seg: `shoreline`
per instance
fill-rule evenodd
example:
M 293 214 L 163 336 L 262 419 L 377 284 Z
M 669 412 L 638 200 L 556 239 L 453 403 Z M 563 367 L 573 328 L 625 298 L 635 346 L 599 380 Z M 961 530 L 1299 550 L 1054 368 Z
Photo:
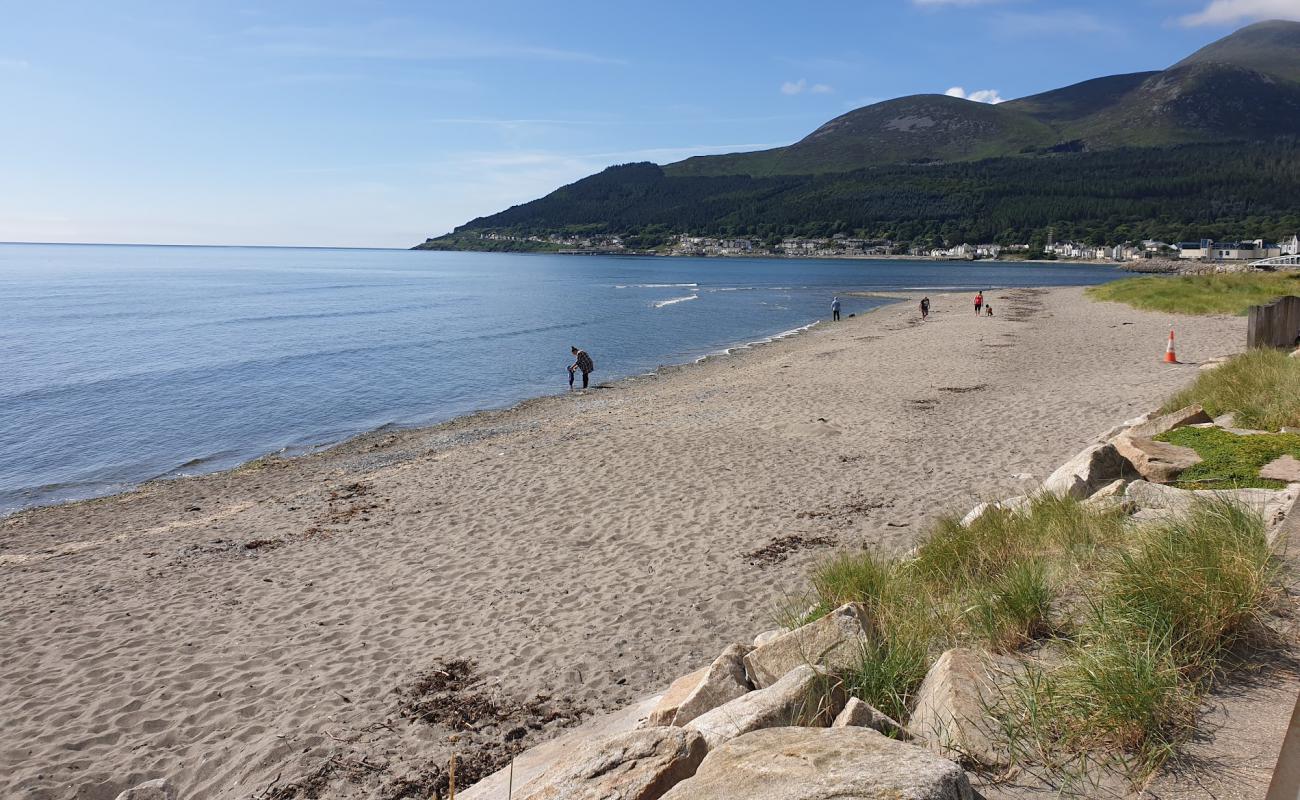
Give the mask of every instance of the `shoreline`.
M 95 502 L 130 494 L 154 485 L 198 479 L 240 470 L 262 461 L 285 462 L 324 454 L 362 439 L 402 432 L 432 432 L 466 419 L 484 415 L 507 413 L 536 401 L 552 398 L 573 396 L 575 391 L 560 390 L 552 393 L 528 396 L 503 406 L 477 409 L 457 414 L 435 422 L 391 422 L 345 435 L 341 438 L 320 443 L 296 446 L 290 445 L 243 460 L 236 464 L 189 474 L 174 474 L 188 465 L 212 460 L 211 456 L 194 456 L 168 471 L 129 485 L 119 490 L 49 502 L 38 502 L 8 511 L 0 511 L 0 522 L 16 515 L 47 508 L 55 508 Z M 760 339 L 732 344 L 686 361 L 661 365 L 652 371 L 629 375 L 593 384 L 589 391 L 605 388 L 615 388 L 626 382 L 653 377 L 667 370 L 691 366 L 726 356 L 731 356 L 803 334 L 826 321 L 820 318 L 804 325 L 775 333 Z M 858 317 L 891 306 L 906 299 L 898 295 L 867 293 L 843 292 L 846 296 L 896 300 L 864 311 Z
M 471 658 L 506 696 L 524 701 L 539 692 L 592 711 L 617 708 L 708 662 L 726 645 L 769 627 L 783 598 L 797 599 L 809 565 L 838 548 L 905 552 L 940 514 L 1019 492 L 1029 473 L 1040 478 L 1113 422 L 1147 410 L 1196 375 L 1195 365 L 1167 367 L 1159 362 L 1168 316 L 1084 300 L 1082 288 L 992 290 L 1000 316 L 973 319 L 964 295 L 934 294 L 931 319 L 921 324 L 910 305 L 895 305 L 720 358 L 679 365 L 588 392 L 538 398 L 423 429 L 366 433 L 327 451 L 292 459 L 265 459 L 228 472 L 149 485 L 129 494 L 23 512 L 0 521 L 0 568 L 10 589 L 0 601 L 5 730 L 0 732 L 0 793 L 50 800 L 78 793 L 107 797 L 150 778 L 169 777 L 184 797 L 243 798 L 320 766 L 350 740 L 386 754 L 386 776 L 408 774 L 446 756 L 452 744 L 395 711 L 393 695 L 439 659 Z M 1180 332 L 1180 355 L 1190 363 L 1242 349 L 1240 318 L 1189 318 Z M 791 545 L 775 559 L 764 557 L 778 541 Z

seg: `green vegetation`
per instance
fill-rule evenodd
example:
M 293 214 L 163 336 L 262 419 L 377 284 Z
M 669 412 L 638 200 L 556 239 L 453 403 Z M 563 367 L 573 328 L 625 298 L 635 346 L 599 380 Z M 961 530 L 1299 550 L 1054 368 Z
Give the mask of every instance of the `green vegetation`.
M 1153 239 L 1172 241 L 1234 238 L 1247 234 L 1280 240 L 1300 230 L 1300 139 L 1285 138 L 1251 145 L 1200 145 L 1155 149 L 1127 149 L 928 165 L 900 164 L 871 167 L 844 173 L 755 177 L 740 175 L 706 177 L 673 176 L 657 165 L 644 163 L 616 166 L 557 190 L 545 197 L 469 223 L 430 244 L 477 247 L 479 233 L 491 231 L 514 236 L 593 233 L 643 237 L 656 242 L 678 233 L 721 236 L 747 236 L 771 243 L 785 236 L 830 236 L 838 233 L 926 245 L 967 242 L 1027 243 L 1041 250 L 1050 227 L 1058 238 L 1104 244 Z
M 1261 347 L 1236 356 L 1219 367 L 1201 373 L 1191 386 L 1171 397 L 1161 411 L 1168 412 L 1194 404 L 1201 404 L 1212 417 L 1232 412 L 1239 427 L 1275 431 L 1285 426 L 1300 427 L 1300 359 L 1291 358 L 1284 352 Z
M 851 692 L 890 715 L 905 720 L 909 701 L 939 650 L 964 642 L 1006 652 L 1053 633 L 1055 625 L 1049 618 L 1052 603 L 1065 591 L 1073 591 L 1077 580 L 1103 549 L 1122 540 L 1124 515 L 1117 513 L 1094 514 L 1073 500 L 1041 496 L 1017 513 L 994 508 L 966 528 L 953 518 L 942 519 L 911 559 L 884 559 L 869 552 L 843 554 L 821 565 L 812 577 L 815 606 L 807 616 L 786 622 L 809 622 L 850 601 L 865 604 L 879 625 L 859 668 L 845 678 Z
M 1170 757 L 1192 732 L 1199 703 L 1219 672 L 1225 657 L 1237 643 L 1261 630 L 1263 618 L 1275 599 L 1274 573 L 1261 518 L 1227 502 L 1206 502 L 1197 505 L 1185 518 L 1138 530 L 1131 546 L 1120 550 L 1105 564 L 1090 598 L 1087 618 L 1064 644 L 1062 659 L 1051 667 L 1033 667 L 1019 683 L 1004 723 L 1015 752 L 1038 763 L 1057 766 L 1089 759 L 1122 765 L 1135 781 L 1141 782 Z
M 1261 468 L 1279 457 L 1288 454 L 1300 459 L 1300 434 L 1269 433 L 1265 434 L 1238 435 L 1219 428 L 1201 428 L 1183 427 L 1158 435 L 1156 439 L 1195 450 L 1202 458 L 1203 462 L 1184 471 L 1179 477 L 1178 484 L 1184 488 L 1202 489 L 1211 488 L 1241 488 L 1245 487 L 1282 488 L 1285 484 L 1280 481 L 1261 479 L 1258 474 Z
M 811 578 L 816 606 L 798 622 L 810 621 L 849 601 L 866 604 L 876 625 L 859 665 L 842 677 L 850 692 L 898 720 L 907 720 L 914 695 L 934 659 L 946 648 L 967 644 L 1005 653 L 1037 645 L 1055 653 L 1010 687 L 999 712 L 1014 757 L 1059 772 L 1080 761 L 1120 766 L 1137 782 L 1159 766 L 1190 733 L 1198 704 L 1228 649 L 1257 628 L 1274 595 L 1272 568 L 1260 517 L 1223 501 L 1198 503 L 1185 518 L 1139 529 L 1128 527 L 1123 512 L 1091 509 L 1072 499 L 1041 496 L 1016 511 L 993 509 L 965 528 L 955 518 L 942 519 L 910 558 L 886 559 L 869 552 L 840 554 L 818 567 Z
M 1179 314 L 1228 314 L 1245 315 L 1250 306 L 1266 304 L 1282 296 L 1300 293 L 1300 273 L 1251 272 L 1180 276 L 1176 277 L 1147 276 L 1130 278 L 1087 288 L 1087 294 L 1095 300 L 1120 302 L 1142 309 Z

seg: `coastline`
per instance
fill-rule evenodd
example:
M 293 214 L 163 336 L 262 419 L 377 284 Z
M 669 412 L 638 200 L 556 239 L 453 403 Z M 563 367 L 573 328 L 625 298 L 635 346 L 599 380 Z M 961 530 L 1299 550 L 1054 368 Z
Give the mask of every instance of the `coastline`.
M 544 691 L 594 709 L 618 707 L 703 664 L 731 640 L 768 627 L 783 592 L 800 592 L 807 565 L 839 546 L 905 550 L 937 515 L 1018 491 L 1028 473 L 1040 478 L 1099 431 L 1149 407 L 1196 375 L 1195 368 L 1159 364 L 1168 316 L 1087 301 L 1079 289 L 996 290 L 997 318 L 972 318 L 965 295 L 935 294 L 932 320 L 920 324 L 910 305 L 895 305 L 720 358 L 673 366 L 585 392 L 537 398 L 420 429 L 370 432 L 319 453 L 288 459 L 261 459 L 232 471 L 151 484 L 127 495 L 25 511 L 0 521 L 0 567 L 9 586 L 0 615 L 6 670 L 0 681 L 9 727 L 0 734 L 0 792 L 52 799 L 88 785 L 104 796 L 149 778 L 168 776 L 187 797 L 245 797 L 335 751 L 354 735 L 394 753 L 394 772 L 445 754 L 450 745 L 394 715 L 391 692 L 441 657 L 469 657 L 514 697 Z M 1190 363 L 1242 349 L 1241 319 L 1214 316 L 1180 322 L 1180 356 Z M 788 536 L 796 541 L 781 561 L 755 555 Z
M 391 422 L 376 427 L 345 434 L 339 438 L 313 443 L 291 445 L 250 457 L 238 463 L 209 470 L 183 473 L 187 467 L 216 460 L 208 455 L 196 455 L 168 471 L 132 484 L 121 484 L 121 489 L 62 500 L 40 502 L 8 511 L 0 511 L 0 523 L 12 516 L 41 509 L 97 502 L 142 490 L 155 485 L 203 478 L 244 469 L 259 463 L 284 462 L 327 453 L 341 447 L 345 447 L 359 440 L 386 436 L 398 432 L 432 432 L 466 419 L 510 412 L 543 399 L 572 396 L 572 392 L 561 389 L 550 393 L 527 396 L 504 405 L 473 410 L 430 422 Z M 799 327 L 780 331 L 756 340 L 737 342 L 684 361 L 664 364 L 649 372 L 627 375 L 593 384 L 593 389 L 616 388 L 627 382 L 652 377 L 662 372 L 748 351 L 805 333 L 827 320 L 819 318 Z M 899 294 L 858 292 L 843 292 L 845 296 L 885 299 L 901 302 L 907 298 Z M 861 312 L 861 316 L 895 304 L 888 303 Z M 0 551 L 0 565 L 4 554 Z

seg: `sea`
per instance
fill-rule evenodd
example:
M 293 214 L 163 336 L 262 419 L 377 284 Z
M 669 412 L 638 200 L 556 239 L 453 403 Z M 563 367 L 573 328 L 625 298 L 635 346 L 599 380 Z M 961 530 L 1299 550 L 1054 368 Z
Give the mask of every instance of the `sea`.
M 33 506 L 118 493 L 145 482 L 222 470 L 264 455 L 306 453 L 371 430 L 432 424 L 474 411 L 507 407 L 528 398 L 567 391 L 571 345 L 588 350 L 596 364 L 595 382 L 607 382 L 790 335 L 829 318 L 832 296 L 847 291 L 970 291 L 1002 287 L 1098 284 L 1124 275 L 1115 269 L 1093 265 L 850 260 L 722 259 L 467 253 L 370 249 L 0 244 L 0 515 Z M 861 314 L 892 300 L 842 296 L 843 315 Z

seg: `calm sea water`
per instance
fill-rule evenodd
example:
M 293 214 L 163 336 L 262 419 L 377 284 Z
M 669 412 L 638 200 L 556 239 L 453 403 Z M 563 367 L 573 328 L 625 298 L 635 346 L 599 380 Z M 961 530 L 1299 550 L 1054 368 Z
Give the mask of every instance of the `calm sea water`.
M 828 316 L 831 295 L 840 290 L 923 288 L 933 290 L 1100 283 L 1120 275 L 1110 268 L 1058 265 L 1022 266 L 829 260 L 663 259 L 352 250 L 49 245 L 0 245 L 0 514 L 33 505 L 107 494 L 152 479 L 224 469 L 270 452 L 300 452 L 386 425 L 419 425 L 566 389 L 571 343 L 590 350 L 599 382 L 624 377 L 789 332 Z M 885 301 L 844 297 L 844 314 L 861 313 Z

